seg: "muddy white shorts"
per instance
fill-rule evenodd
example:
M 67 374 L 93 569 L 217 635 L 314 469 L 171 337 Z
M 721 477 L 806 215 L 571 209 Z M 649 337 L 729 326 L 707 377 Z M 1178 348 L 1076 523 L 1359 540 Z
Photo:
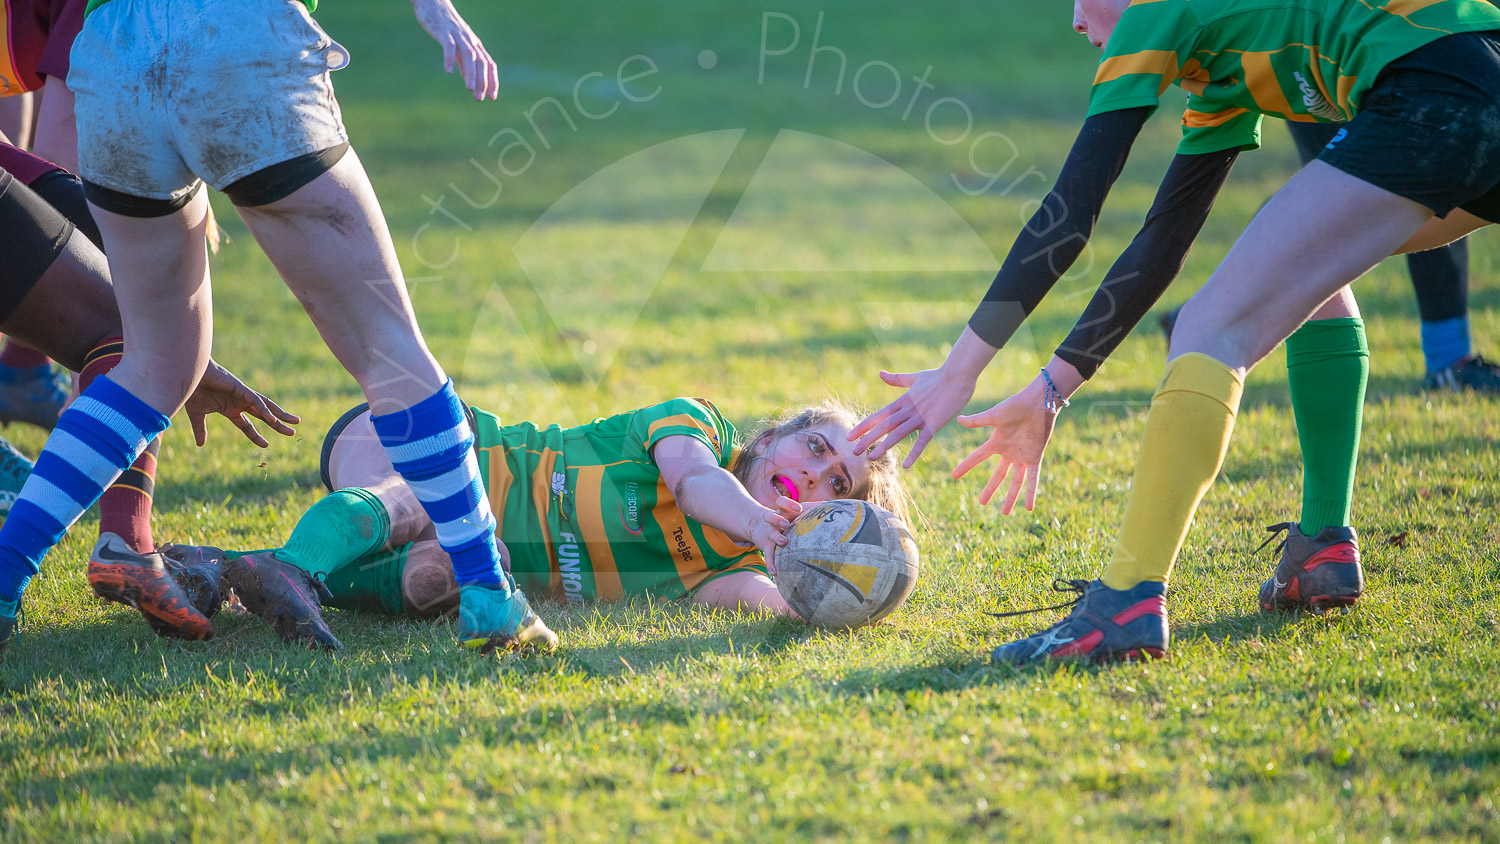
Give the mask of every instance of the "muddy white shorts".
M 111 0 L 89 14 L 72 50 L 68 86 L 75 92 L 81 177 L 90 188 L 89 198 L 109 210 L 140 216 L 158 216 L 180 208 L 192 198 L 201 180 L 220 190 L 274 165 L 347 147 L 347 139 L 329 73 L 347 63 L 347 53 L 314 22 L 301 0 Z

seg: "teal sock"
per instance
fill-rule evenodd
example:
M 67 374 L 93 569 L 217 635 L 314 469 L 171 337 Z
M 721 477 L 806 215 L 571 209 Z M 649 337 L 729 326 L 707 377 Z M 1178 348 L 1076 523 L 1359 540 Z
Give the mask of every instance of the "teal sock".
M 331 493 L 311 507 L 298 522 L 284 546 L 275 552 L 279 559 L 297 566 L 315 576 L 325 576 L 330 572 L 383 548 L 390 536 L 390 521 L 388 512 L 377 496 L 362 488 L 346 488 Z
M 1307 322 L 1286 341 L 1288 377 L 1304 466 L 1303 497 L 1299 530 L 1312 537 L 1327 526 L 1348 526 L 1368 372 L 1369 351 L 1361 318 L 1340 318 Z

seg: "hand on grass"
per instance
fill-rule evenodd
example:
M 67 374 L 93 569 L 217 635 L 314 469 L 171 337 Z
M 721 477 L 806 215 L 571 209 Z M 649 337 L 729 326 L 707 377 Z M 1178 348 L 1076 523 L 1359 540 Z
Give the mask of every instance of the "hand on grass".
M 445 72 L 452 73 L 457 68 L 467 87 L 474 95 L 476 100 L 497 99 L 499 87 L 497 64 L 488 53 L 478 37 L 454 8 L 450 0 L 413 0 L 414 10 L 420 24 L 442 47 Z
M 1002 482 L 1011 475 L 1010 487 L 1001 507 L 1002 514 L 1010 515 L 1024 486 L 1026 494 L 1026 511 L 1034 510 L 1041 465 L 1054 427 L 1056 414 L 1046 409 L 1044 402 L 1044 387 L 1038 387 L 1038 381 L 1034 381 L 1027 388 L 985 411 L 970 416 L 957 416 L 959 423 L 969 428 L 992 427 L 988 440 L 963 459 L 953 471 L 953 478 L 959 479 L 992 456 L 1000 458 L 980 496 L 980 503 L 987 506 Z
M 284 436 L 292 436 L 297 432 L 290 426 L 300 423 L 300 418 L 283 410 L 273 401 L 248 387 L 233 374 L 211 359 L 206 370 L 196 389 L 185 404 L 197 445 L 201 447 L 207 442 L 206 416 L 211 413 L 217 413 L 227 418 L 253 443 L 262 448 L 268 447 L 269 443 L 245 414 L 259 419 Z

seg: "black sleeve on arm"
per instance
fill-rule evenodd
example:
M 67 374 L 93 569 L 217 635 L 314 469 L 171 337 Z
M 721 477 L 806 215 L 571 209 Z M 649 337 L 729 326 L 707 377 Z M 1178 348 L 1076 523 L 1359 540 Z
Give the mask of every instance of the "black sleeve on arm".
M 1152 109 L 1144 107 L 1102 113 L 1086 119 L 1053 188 L 1017 238 L 993 282 L 967 325 L 991 346 L 1002 347 L 1078 257 L 1088 241 L 1108 193 L 1124 165 L 1134 141 Z
M 1237 148 L 1213 153 L 1176 156 L 1169 167 L 1141 230 L 1113 265 L 1074 328 L 1055 354 L 1075 367 L 1086 378 L 1090 378 L 1157 301 L 1180 272 L 1186 257 L 1239 153 Z

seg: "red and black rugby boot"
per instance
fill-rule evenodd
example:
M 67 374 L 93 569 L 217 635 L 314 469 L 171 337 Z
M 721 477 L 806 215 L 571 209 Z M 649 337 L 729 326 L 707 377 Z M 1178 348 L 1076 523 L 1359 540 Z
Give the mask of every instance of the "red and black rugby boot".
M 996 663 L 1018 665 L 1049 659 L 1073 657 L 1098 662 L 1166 657 L 1170 637 L 1165 610 L 1165 584 L 1149 581 L 1143 582 L 1128 590 L 1111 589 L 1098 580 L 1090 580 L 1054 580 L 1053 591 L 1079 593 L 1069 614 L 1052 627 L 1023 639 L 1000 646 L 991 656 Z
M 1268 527 L 1273 534 L 1287 533 L 1278 548 L 1282 554 L 1272 578 L 1264 582 L 1259 591 L 1259 606 L 1266 611 L 1304 609 L 1320 613 L 1329 609 L 1352 607 L 1363 592 L 1364 581 L 1360 562 L 1357 535 L 1352 527 L 1326 527 L 1313 537 L 1304 536 L 1296 522 L 1287 522 Z M 1275 539 L 1274 534 L 1262 547 Z

